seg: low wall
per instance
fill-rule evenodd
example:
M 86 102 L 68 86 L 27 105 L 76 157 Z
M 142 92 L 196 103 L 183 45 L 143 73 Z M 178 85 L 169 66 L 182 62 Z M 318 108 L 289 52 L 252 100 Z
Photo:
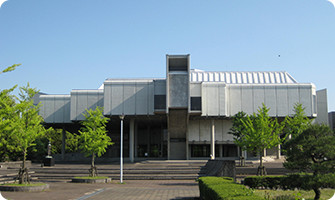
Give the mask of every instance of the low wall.
M 0 162 L 0 171 L 1 169 L 14 168 L 20 168 L 22 164 L 22 161 L 13 161 L 9 162 Z M 26 161 L 26 167 L 28 167 L 28 169 L 31 165 L 31 161 Z

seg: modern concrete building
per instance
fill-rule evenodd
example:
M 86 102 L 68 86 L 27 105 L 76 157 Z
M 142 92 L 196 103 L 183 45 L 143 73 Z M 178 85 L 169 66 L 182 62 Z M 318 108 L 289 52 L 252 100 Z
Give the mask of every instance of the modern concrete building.
M 98 106 L 104 107 L 104 116 L 111 118 L 107 127 L 110 136 L 115 144 L 107 150 L 105 158 L 119 158 L 120 148 L 120 116 L 124 116 L 124 156 L 131 161 L 148 158 L 155 159 L 207 159 L 211 156 L 222 159 L 235 158 L 239 156 L 241 152 L 234 144 L 232 135 L 228 134 L 229 130 L 232 126 L 231 117 L 241 110 L 249 114 L 255 113 L 263 103 L 270 108 L 269 115 L 281 119 L 288 115 L 293 115 L 293 108 L 296 103 L 302 103 L 308 116 L 312 118 L 318 117 L 318 102 L 327 102 L 323 91 L 322 99 L 318 99 L 318 93 L 313 83 L 298 83 L 288 72 L 209 72 L 190 69 L 190 55 L 166 55 L 166 79 L 107 79 L 99 89 L 89 90 L 72 90 L 70 95 L 40 95 L 39 100 L 42 105 L 40 112 L 47 125 L 73 132 L 77 131 L 80 126 L 78 122 L 84 119 L 83 114 L 86 109 L 93 109 Z M 267 150 L 267 155 L 276 155 L 276 151 Z

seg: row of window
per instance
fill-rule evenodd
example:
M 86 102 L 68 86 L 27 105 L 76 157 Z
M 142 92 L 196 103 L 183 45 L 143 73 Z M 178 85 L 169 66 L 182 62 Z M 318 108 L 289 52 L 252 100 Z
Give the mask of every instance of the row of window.
M 154 109 L 157 110 L 162 110 L 166 109 L 166 95 L 155 95 L 154 98 Z M 201 106 L 201 97 L 191 97 L 190 101 L 191 105 L 191 111 L 201 111 L 202 107 Z

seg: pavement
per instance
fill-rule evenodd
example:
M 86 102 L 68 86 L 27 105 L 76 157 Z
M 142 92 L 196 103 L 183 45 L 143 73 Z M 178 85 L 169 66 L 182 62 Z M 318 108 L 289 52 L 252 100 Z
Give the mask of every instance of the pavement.
M 97 184 L 88 184 L 64 182 L 53 182 L 47 183 L 51 186 L 49 190 L 41 192 L 1 192 L 1 194 L 5 199 L 16 200 L 45 200 L 43 199 L 52 200 L 109 200 L 107 199 L 118 200 L 120 199 L 125 200 L 189 200 L 199 199 L 199 191 L 197 182 L 194 180 L 126 180 L 122 185 L 117 179 L 111 182 L 113 183 Z

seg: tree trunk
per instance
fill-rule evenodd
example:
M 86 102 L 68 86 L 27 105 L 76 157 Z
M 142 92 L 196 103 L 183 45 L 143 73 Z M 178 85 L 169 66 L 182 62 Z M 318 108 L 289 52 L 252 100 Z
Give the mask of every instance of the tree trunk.
M 24 150 L 23 153 L 23 161 L 21 167 L 19 171 L 18 177 L 19 181 L 19 184 L 23 184 L 25 183 L 24 174 L 25 176 L 26 166 L 25 164 L 26 160 L 26 150 Z
M 314 200 L 319 200 L 321 195 L 321 192 L 319 188 L 313 188 L 313 189 L 315 193 L 315 195 Z
M 263 167 L 263 162 L 262 157 L 263 159 L 263 154 L 264 153 L 260 152 L 260 164 L 257 171 L 257 175 L 263 176 L 266 175 L 266 171 L 264 165 Z
M 95 160 L 95 155 L 93 152 L 92 155 L 91 166 L 90 175 L 91 177 L 95 177 L 96 175 Z

